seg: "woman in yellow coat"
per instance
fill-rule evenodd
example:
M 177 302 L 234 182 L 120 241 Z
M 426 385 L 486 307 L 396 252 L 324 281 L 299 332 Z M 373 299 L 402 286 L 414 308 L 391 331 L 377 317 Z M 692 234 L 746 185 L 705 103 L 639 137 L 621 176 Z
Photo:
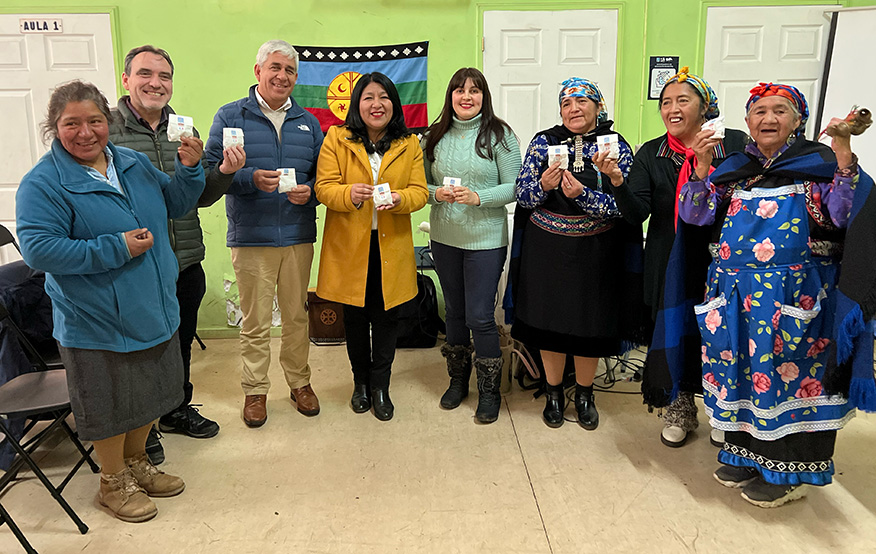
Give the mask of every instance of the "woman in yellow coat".
M 394 409 L 388 390 L 398 331 L 398 306 L 414 297 L 417 291 L 410 213 L 425 207 L 428 197 L 422 154 L 418 141 L 405 126 L 400 98 L 392 80 L 376 72 L 361 76 L 354 88 L 345 125 L 329 128 L 320 153 L 314 189 L 318 200 L 327 207 L 319 269 L 317 293 L 322 298 L 344 304 L 346 343 L 354 378 L 351 406 L 357 414 L 374 407 L 374 416 L 383 421 L 392 419 Z

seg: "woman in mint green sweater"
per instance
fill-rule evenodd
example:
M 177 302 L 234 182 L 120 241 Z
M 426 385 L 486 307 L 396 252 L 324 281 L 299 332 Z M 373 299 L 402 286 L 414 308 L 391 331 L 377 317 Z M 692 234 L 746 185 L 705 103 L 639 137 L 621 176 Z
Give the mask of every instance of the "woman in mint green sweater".
M 521 165 L 519 144 L 511 128 L 493 113 L 490 93 L 484 75 L 475 68 L 462 68 L 453 75 L 448 85 L 442 112 L 424 137 L 425 165 L 429 193 L 432 252 L 446 304 L 447 339 L 441 350 L 446 360 L 451 383 L 439 402 L 444 409 L 455 409 L 467 395 L 474 349 L 479 397 L 475 418 L 482 424 L 497 421 L 501 401 L 499 392 L 502 361 L 494 310 L 498 284 L 505 263 L 508 241 L 507 213 L 505 205 L 515 201 L 515 181 Z

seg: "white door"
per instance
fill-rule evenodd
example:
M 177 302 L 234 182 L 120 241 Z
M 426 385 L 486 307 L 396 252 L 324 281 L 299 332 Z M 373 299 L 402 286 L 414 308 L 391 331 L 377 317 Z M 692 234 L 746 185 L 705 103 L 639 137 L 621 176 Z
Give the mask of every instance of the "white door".
M 797 87 L 806 96 L 811 114 L 816 112 L 824 66 L 830 20 L 824 14 L 832 6 L 784 6 L 780 7 L 708 7 L 704 65 L 704 77 L 717 92 L 721 111 L 725 116 L 727 126 L 747 131 L 744 119 L 746 102 L 750 95 L 749 90 L 759 82 L 779 82 Z M 811 138 L 815 132 L 810 121 L 805 135 Z
M 0 121 L 4 122 L 4 132 L 0 134 L 0 223 L 15 232 L 15 195 L 20 179 L 49 147 L 43 141 L 39 127 L 46 114 L 50 94 L 57 84 L 76 79 L 90 81 L 103 91 L 112 105 L 117 99 L 115 70 L 109 14 L 0 14 Z M 19 258 L 12 246 L 0 248 L 0 264 Z M 33 33 L 22 33 L 22 20 L 27 21 L 27 27 L 37 31 Z M 61 32 L 54 32 L 54 21 L 58 21 Z M 41 24 L 46 21 L 53 22 L 46 28 Z
M 573 76 L 586 78 L 597 83 L 605 98 L 610 116 L 614 117 L 615 80 L 617 43 L 617 10 L 567 10 L 563 11 L 485 11 L 484 16 L 484 38 L 483 69 L 491 90 L 496 113 L 508 122 L 519 138 L 523 151 L 536 133 L 560 122 L 558 96 L 561 81 Z

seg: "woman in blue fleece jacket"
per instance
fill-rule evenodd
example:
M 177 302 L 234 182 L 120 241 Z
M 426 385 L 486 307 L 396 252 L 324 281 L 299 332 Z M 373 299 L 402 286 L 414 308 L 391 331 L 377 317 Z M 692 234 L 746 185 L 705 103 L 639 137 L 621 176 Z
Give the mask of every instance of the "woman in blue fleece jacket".
M 184 482 L 153 467 L 145 453 L 145 441 L 154 420 L 181 402 L 183 373 L 177 334 L 179 311 L 174 289 L 178 266 L 169 242 L 167 220 L 187 213 L 194 206 L 205 185 L 200 162 L 203 146 L 198 138 L 184 138 L 178 150 L 174 178 L 154 168 L 145 155 L 108 143 L 109 105 L 98 89 L 91 84 L 74 81 L 55 88 L 43 126 L 45 135 L 54 139 L 50 150 L 22 180 L 16 196 L 17 229 L 23 256 L 28 265 L 46 272 L 46 289 L 53 302 L 54 332 L 67 373 L 71 404 L 80 437 L 93 443 L 102 468 L 98 500 L 120 519 L 133 522 L 149 520 L 158 510 L 148 496 L 173 496 L 183 491 Z

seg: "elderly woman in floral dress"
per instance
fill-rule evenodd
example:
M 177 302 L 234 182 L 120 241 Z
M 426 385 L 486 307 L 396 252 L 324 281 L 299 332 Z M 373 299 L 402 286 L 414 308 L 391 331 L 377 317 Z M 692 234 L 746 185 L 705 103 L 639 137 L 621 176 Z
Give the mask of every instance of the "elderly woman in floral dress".
M 751 90 L 746 119 L 753 141 L 741 152 L 732 153 L 710 176 L 699 166 L 681 191 L 679 213 L 686 222 L 702 225 L 718 222 L 705 303 L 695 308 L 703 341 L 702 349 L 704 400 L 714 428 L 725 430 L 725 444 L 717 459 L 722 464 L 713 476 L 726 487 L 741 488 L 745 500 L 762 507 L 776 507 L 805 495 L 805 485 L 829 485 L 834 469 L 832 459 L 837 431 L 855 414 L 852 406 L 843 396 L 826 394 L 822 386 L 836 314 L 838 264 L 859 172 L 848 138 L 834 137 L 831 148 L 803 138 L 808 109 L 804 96 L 793 86 L 762 83 Z

